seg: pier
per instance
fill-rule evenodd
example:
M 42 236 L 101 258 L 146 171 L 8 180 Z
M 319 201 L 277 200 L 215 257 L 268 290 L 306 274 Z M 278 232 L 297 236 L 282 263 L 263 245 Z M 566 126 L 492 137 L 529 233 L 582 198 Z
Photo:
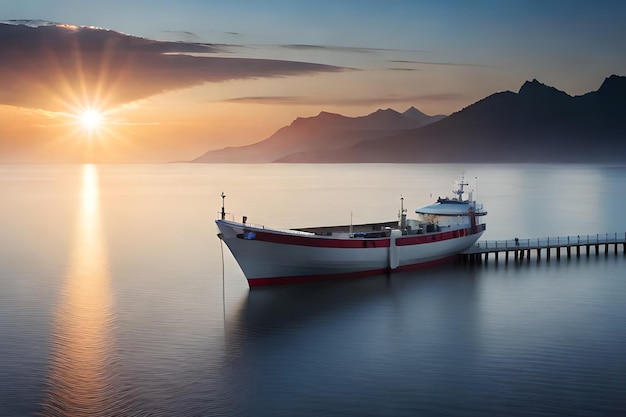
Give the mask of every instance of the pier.
M 533 254 L 537 262 L 541 262 L 544 258 L 547 263 L 553 257 L 559 261 L 563 255 L 568 258 L 594 255 L 598 256 L 602 254 L 607 257 L 611 252 L 615 255 L 621 253 L 626 255 L 626 233 L 605 233 L 603 234 L 567 236 L 562 237 L 529 238 L 505 240 L 486 240 L 478 242 L 470 248 L 460 254 L 461 261 L 468 263 L 487 263 L 491 255 L 497 263 L 500 257 L 504 257 L 504 262 L 508 263 L 510 258 L 517 262 L 525 261 L 529 262 Z

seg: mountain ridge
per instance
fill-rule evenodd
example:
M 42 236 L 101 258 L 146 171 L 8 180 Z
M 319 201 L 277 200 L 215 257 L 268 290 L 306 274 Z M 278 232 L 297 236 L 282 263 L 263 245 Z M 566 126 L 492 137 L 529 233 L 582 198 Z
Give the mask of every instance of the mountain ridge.
M 626 161 L 626 76 L 612 75 L 605 79 L 597 90 L 578 96 L 573 96 L 533 79 L 524 83 L 517 92 L 507 91 L 496 92 L 446 117 L 428 116 L 428 123 L 411 128 L 406 120 L 422 113 L 412 107 L 402 114 L 390 109 L 379 110 L 366 116 L 351 118 L 335 114 L 337 124 L 324 133 L 327 146 L 315 146 L 310 133 L 315 130 L 323 131 L 324 127 L 320 126 L 318 117 L 328 113 L 323 112 L 312 118 L 296 119 L 290 126 L 282 128 L 266 140 L 245 148 L 254 152 L 275 143 L 274 160 L 266 153 L 264 162 L 303 163 L 418 162 L 587 162 Z M 306 125 L 309 132 L 307 146 L 293 146 L 286 151 L 278 146 L 281 135 L 302 133 L 294 130 Z M 361 129 L 347 129 L 351 122 Z M 214 162 L 227 162 L 222 159 Z
M 307 117 L 298 117 L 290 124 L 281 128 L 268 138 L 256 143 L 239 147 L 227 147 L 222 149 L 209 151 L 192 161 L 203 163 L 267 163 L 274 162 L 291 154 L 313 151 L 326 150 L 330 151 L 350 146 L 360 141 L 389 136 L 402 130 L 420 127 L 430 122 L 440 120 L 441 116 L 429 116 L 420 112 L 423 117 L 414 118 L 407 116 L 392 109 L 380 109 L 365 116 L 349 117 L 334 113 L 322 111 L 317 116 Z M 416 112 L 411 111 L 411 115 L 415 116 Z

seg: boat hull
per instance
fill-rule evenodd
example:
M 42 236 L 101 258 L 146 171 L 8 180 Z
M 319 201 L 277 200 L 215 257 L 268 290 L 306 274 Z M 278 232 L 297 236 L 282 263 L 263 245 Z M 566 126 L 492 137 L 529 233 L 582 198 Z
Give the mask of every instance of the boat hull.
M 264 229 L 225 220 L 216 220 L 220 233 L 220 237 L 228 247 L 240 266 L 250 286 L 268 285 L 329 279 L 349 278 L 425 266 L 447 260 L 473 245 L 481 237 L 485 225 L 477 230 L 468 229 L 417 236 L 403 236 L 397 231 L 393 231 L 390 237 L 376 238 L 337 238 Z

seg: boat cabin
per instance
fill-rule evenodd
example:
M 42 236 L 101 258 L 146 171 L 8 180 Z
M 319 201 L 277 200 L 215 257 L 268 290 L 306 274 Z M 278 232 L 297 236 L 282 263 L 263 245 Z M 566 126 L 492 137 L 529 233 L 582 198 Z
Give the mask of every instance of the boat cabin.
M 468 200 L 462 201 L 441 198 L 435 203 L 416 210 L 417 219 L 407 219 L 405 210 L 401 209 L 400 219 L 396 221 L 352 225 L 300 228 L 291 230 L 323 236 L 362 238 L 374 238 L 389 237 L 392 230 L 401 230 L 403 235 L 411 235 L 426 234 L 470 228 L 479 224 L 479 218 L 487 214 L 475 201 Z

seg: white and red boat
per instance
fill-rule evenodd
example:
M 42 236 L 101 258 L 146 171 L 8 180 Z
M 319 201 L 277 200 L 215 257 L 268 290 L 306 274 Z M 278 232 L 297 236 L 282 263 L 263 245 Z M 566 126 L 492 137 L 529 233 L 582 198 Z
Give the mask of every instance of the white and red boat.
M 480 218 L 488 213 L 473 200 L 470 192 L 468 200 L 463 200 L 465 182 L 461 180 L 453 198 L 439 198 L 435 203 L 416 210 L 417 219 L 408 219 L 401 198 L 401 207 L 398 221 L 325 227 L 312 227 L 282 230 L 248 224 L 245 217 L 239 222 L 227 220 L 223 203 L 220 218 L 216 222 L 220 232 L 218 236 L 225 242 L 241 268 L 251 287 L 255 286 L 362 276 L 429 265 L 451 259 L 474 244 L 486 229 Z

